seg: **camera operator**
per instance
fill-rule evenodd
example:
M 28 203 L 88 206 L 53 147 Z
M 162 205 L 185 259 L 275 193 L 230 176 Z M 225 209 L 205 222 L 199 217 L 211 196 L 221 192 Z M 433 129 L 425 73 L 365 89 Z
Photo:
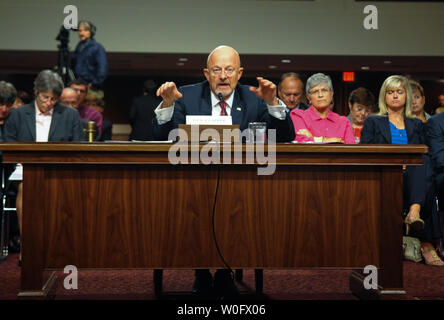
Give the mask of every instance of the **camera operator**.
M 78 25 L 78 35 L 80 40 L 72 56 L 72 66 L 76 79 L 82 79 L 87 82 L 90 88 L 103 88 L 103 83 L 108 73 L 108 66 L 105 49 L 101 44 L 94 40 L 94 36 L 96 32 L 96 28 L 90 21 L 80 21 Z

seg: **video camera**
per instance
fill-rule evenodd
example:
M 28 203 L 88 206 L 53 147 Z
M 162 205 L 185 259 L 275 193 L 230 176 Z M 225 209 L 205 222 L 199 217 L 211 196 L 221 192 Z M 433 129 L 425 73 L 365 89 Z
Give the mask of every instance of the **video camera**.
M 74 74 L 70 68 L 69 57 L 69 51 L 68 46 L 69 42 L 70 30 L 77 31 L 77 29 L 67 29 L 62 25 L 58 34 L 55 39 L 61 43 L 58 46 L 59 51 L 58 54 L 58 65 L 54 68 L 57 72 L 62 78 L 65 85 L 67 85 L 70 81 L 74 79 Z

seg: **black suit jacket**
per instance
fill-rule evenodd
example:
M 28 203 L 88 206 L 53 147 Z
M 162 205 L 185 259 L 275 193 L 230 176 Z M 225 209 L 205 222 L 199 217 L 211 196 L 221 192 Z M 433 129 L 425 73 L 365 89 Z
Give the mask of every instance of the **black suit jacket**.
M 150 93 L 145 96 L 141 96 L 133 99 L 130 111 L 129 119 L 132 129 L 130 136 L 130 140 L 140 140 L 144 141 L 149 140 L 154 140 L 153 131 L 153 120 L 155 119 L 155 115 L 154 111 L 157 106 L 161 103 L 161 99 L 156 97 Z
M 434 171 L 433 181 L 435 181 L 436 194 L 438 198 L 440 211 L 443 211 L 444 205 L 444 113 L 440 113 L 431 117 L 427 122 L 425 126 L 426 136 L 426 141 L 429 147 L 429 153 L 431 161 L 433 165 Z M 440 238 L 439 221 L 438 214 L 435 214 L 432 218 L 432 225 L 431 238 Z
M 427 143 L 429 147 L 429 152 L 435 167 L 439 171 L 444 171 L 444 113 L 440 113 L 433 116 L 427 121 L 426 125 Z
M 35 105 L 34 101 L 29 104 L 23 106 L 16 109 L 12 109 L 5 123 L 4 132 L 4 141 L 16 141 L 31 142 L 36 140 L 36 128 Z M 48 139 L 48 141 L 81 141 L 83 134 L 81 130 L 80 118 L 76 109 L 57 103 L 54 106 Z
M 404 181 L 404 203 L 405 211 L 412 203 L 417 203 L 424 207 L 427 191 L 431 188 L 430 179 L 432 172 L 430 165 L 430 158 L 426 154 L 423 158 L 423 166 L 408 166 L 405 172 Z M 388 116 L 370 116 L 365 120 L 361 135 L 361 144 L 391 144 L 392 141 Z M 425 139 L 424 128 L 422 122 L 418 119 L 404 118 L 405 126 L 409 144 L 425 144 Z
M 249 90 L 249 86 L 237 84 L 234 94 L 233 104 L 231 110 L 232 124 L 240 124 L 240 130 L 247 129 L 250 122 L 267 122 L 267 129 L 276 129 L 276 140 L 279 142 L 290 141 L 294 140 L 295 134 L 291 118 L 287 113 L 285 120 L 280 120 L 270 115 L 265 101 L 259 98 Z M 163 125 L 159 125 L 156 118 L 154 121 L 154 133 L 156 138 L 162 140 L 167 140 L 169 132 L 173 129 L 177 128 L 179 124 L 185 124 L 185 115 L 212 115 L 211 94 L 209 83 L 206 81 L 200 83 L 181 87 L 178 89 L 184 96 L 175 102 L 174 112 L 171 120 Z
M 391 135 L 389 121 L 387 116 L 370 116 L 365 120 L 361 135 L 361 144 L 391 144 Z M 425 144 L 425 139 L 424 128 L 422 122 L 418 119 L 405 118 L 404 120 L 409 144 Z
M 434 169 L 435 177 L 437 185 L 438 191 L 438 195 L 440 203 L 440 207 L 444 207 L 444 113 L 440 113 L 433 116 L 427 121 L 426 125 L 426 129 L 427 143 L 429 147 L 429 152 L 430 156 Z

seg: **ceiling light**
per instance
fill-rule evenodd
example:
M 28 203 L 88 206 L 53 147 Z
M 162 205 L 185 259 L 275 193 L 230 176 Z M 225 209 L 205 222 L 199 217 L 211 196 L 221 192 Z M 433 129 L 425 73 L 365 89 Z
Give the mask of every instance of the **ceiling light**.
M 382 63 L 386 64 L 390 64 L 393 62 L 389 60 L 386 60 Z
M 184 66 L 184 63 L 182 62 L 178 62 L 177 65 L 180 66 Z
M 269 65 L 269 69 L 275 69 L 278 67 L 274 65 Z
M 291 63 L 291 60 L 289 59 L 282 59 L 281 62 L 284 63 Z
M 370 67 L 368 66 L 362 66 L 361 69 L 364 70 L 370 70 Z
M 182 57 L 183 58 L 179 58 L 178 61 L 184 62 L 188 61 L 188 58 Z

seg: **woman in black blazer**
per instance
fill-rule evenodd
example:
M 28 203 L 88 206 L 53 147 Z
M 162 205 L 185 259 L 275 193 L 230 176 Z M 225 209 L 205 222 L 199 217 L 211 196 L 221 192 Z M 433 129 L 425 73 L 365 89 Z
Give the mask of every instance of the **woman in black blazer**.
M 394 75 L 387 78 L 382 85 L 379 96 L 379 107 L 380 111 L 378 115 L 368 117 L 365 121 L 361 135 L 361 144 L 425 144 L 425 134 L 422 122 L 414 117 L 412 110 L 412 91 L 408 79 L 403 76 Z M 406 226 L 406 234 L 409 234 L 410 229 L 416 230 L 420 230 L 424 228 L 424 220 L 421 219 L 420 212 L 424 219 L 429 217 L 433 205 L 430 197 L 427 198 L 428 194 L 428 190 L 431 190 L 431 168 L 428 155 L 423 156 L 423 166 L 416 167 L 412 166 L 407 167 L 404 172 L 404 209 L 407 213 L 404 222 Z M 444 264 L 438 256 L 433 255 L 434 249 L 427 236 L 417 236 L 422 238 L 421 250 L 427 264 L 444 266 Z

